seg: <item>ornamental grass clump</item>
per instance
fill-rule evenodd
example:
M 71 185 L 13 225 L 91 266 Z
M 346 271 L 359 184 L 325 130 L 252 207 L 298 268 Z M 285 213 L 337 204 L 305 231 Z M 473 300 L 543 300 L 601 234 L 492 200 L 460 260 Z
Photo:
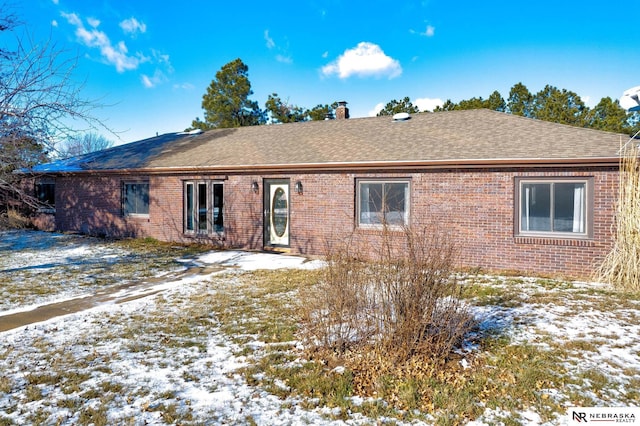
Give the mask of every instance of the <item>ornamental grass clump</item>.
M 618 200 L 616 206 L 615 226 L 613 247 L 607 255 L 597 271 L 598 280 L 610 283 L 618 290 L 626 292 L 640 292 L 640 164 L 638 160 L 639 150 L 636 141 L 621 149 Z

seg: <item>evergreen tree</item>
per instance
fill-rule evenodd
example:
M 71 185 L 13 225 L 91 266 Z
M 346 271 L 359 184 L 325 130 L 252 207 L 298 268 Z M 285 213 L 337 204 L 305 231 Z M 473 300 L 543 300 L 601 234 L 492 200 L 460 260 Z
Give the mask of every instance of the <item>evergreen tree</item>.
M 269 95 L 266 104 L 265 103 L 266 112 L 271 114 L 271 120 L 275 123 L 283 123 L 298 122 L 307 120 L 309 111 L 303 110 L 305 109 L 281 100 L 277 93 L 274 93 Z
M 454 109 L 457 110 L 463 110 L 482 109 L 486 107 L 486 103 L 482 97 L 473 97 L 467 100 L 461 100 Z
M 307 114 L 312 121 L 321 121 L 330 118 L 330 119 L 335 118 L 335 110 L 338 105 L 336 101 L 330 105 L 323 105 L 319 104 L 310 110 L 307 111 Z
M 506 104 L 500 93 L 496 90 L 486 100 L 481 97 L 473 97 L 467 100 L 462 100 L 457 104 L 453 103 L 449 98 L 441 107 L 435 107 L 434 112 L 441 111 L 463 110 L 482 109 L 489 109 L 502 112 L 506 110 Z
M 265 114 L 259 107 L 258 103 L 248 99 L 253 93 L 248 76 L 248 67 L 239 58 L 224 65 L 216 74 L 203 97 L 202 106 L 204 113 L 204 122 L 197 118 L 192 122 L 192 127 L 204 130 L 215 128 L 228 128 L 264 124 L 266 120 Z
M 631 127 L 627 121 L 628 116 L 626 111 L 622 108 L 617 100 L 613 100 L 609 97 L 600 99 L 602 100 L 592 109 L 587 112 L 585 122 L 585 126 L 590 128 L 621 133 L 627 133 L 631 131 Z
M 484 103 L 484 108 L 490 109 L 495 111 L 504 112 L 506 111 L 506 103 L 504 99 L 499 92 L 495 90 Z
M 420 112 L 418 107 L 412 104 L 409 97 L 404 97 L 401 101 L 393 100 L 387 103 L 383 109 L 376 116 L 392 116 L 398 113 L 407 113 L 414 114 Z
M 531 117 L 532 115 L 533 96 L 525 85 L 519 82 L 510 89 L 509 96 L 507 100 L 506 111 L 514 115 L 527 117 Z
M 563 89 L 561 90 L 551 85 L 547 85 L 535 95 L 533 99 L 532 118 L 563 124 L 578 126 L 582 126 L 585 122 L 585 114 L 588 109 L 578 95 L 574 92 Z
M 442 106 L 438 106 L 434 108 L 434 112 L 448 111 L 452 111 L 458 109 L 459 109 L 457 104 L 453 103 L 450 99 L 447 99 Z

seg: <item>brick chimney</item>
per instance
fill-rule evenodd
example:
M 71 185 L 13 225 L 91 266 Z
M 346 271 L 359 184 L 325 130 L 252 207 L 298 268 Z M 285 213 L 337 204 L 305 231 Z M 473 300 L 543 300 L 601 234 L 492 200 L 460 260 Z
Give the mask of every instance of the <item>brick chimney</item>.
M 338 101 L 338 105 L 336 109 L 336 119 L 339 120 L 348 119 L 349 117 L 349 111 L 347 107 L 346 106 L 347 102 L 345 101 Z

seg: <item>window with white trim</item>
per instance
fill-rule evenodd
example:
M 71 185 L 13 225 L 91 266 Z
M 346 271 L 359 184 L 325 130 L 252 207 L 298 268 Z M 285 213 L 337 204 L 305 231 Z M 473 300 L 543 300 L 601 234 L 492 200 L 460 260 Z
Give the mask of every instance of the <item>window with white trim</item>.
M 224 231 L 223 209 L 224 205 L 223 194 L 223 186 L 222 182 L 210 181 L 186 181 L 184 184 L 184 210 L 185 217 L 184 221 L 185 233 L 203 234 L 220 233 Z
M 149 181 L 137 181 L 135 182 L 123 182 L 122 194 L 123 206 L 122 210 L 124 216 L 133 216 L 137 215 L 142 216 L 149 216 Z
M 591 210 L 590 205 L 592 185 L 590 179 L 561 178 L 549 179 L 529 179 L 521 178 L 516 181 L 517 195 L 516 214 L 517 226 L 516 231 L 518 235 L 534 235 L 564 237 L 588 237 L 591 233 Z
M 408 180 L 379 180 L 359 179 L 357 182 L 357 218 L 358 226 L 363 227 L 404 226 L 409 225 L 409 190 L 410 186 Z

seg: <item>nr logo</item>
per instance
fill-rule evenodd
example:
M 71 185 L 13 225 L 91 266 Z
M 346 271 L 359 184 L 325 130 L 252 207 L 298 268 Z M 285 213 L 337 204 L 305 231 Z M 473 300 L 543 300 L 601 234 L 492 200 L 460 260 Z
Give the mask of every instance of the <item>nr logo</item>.
M 574 421 L 581 422 L 587 422 L 587 415 L 585 412 L 581 412 L 573 411 L 572 414 L 572 418 Z

